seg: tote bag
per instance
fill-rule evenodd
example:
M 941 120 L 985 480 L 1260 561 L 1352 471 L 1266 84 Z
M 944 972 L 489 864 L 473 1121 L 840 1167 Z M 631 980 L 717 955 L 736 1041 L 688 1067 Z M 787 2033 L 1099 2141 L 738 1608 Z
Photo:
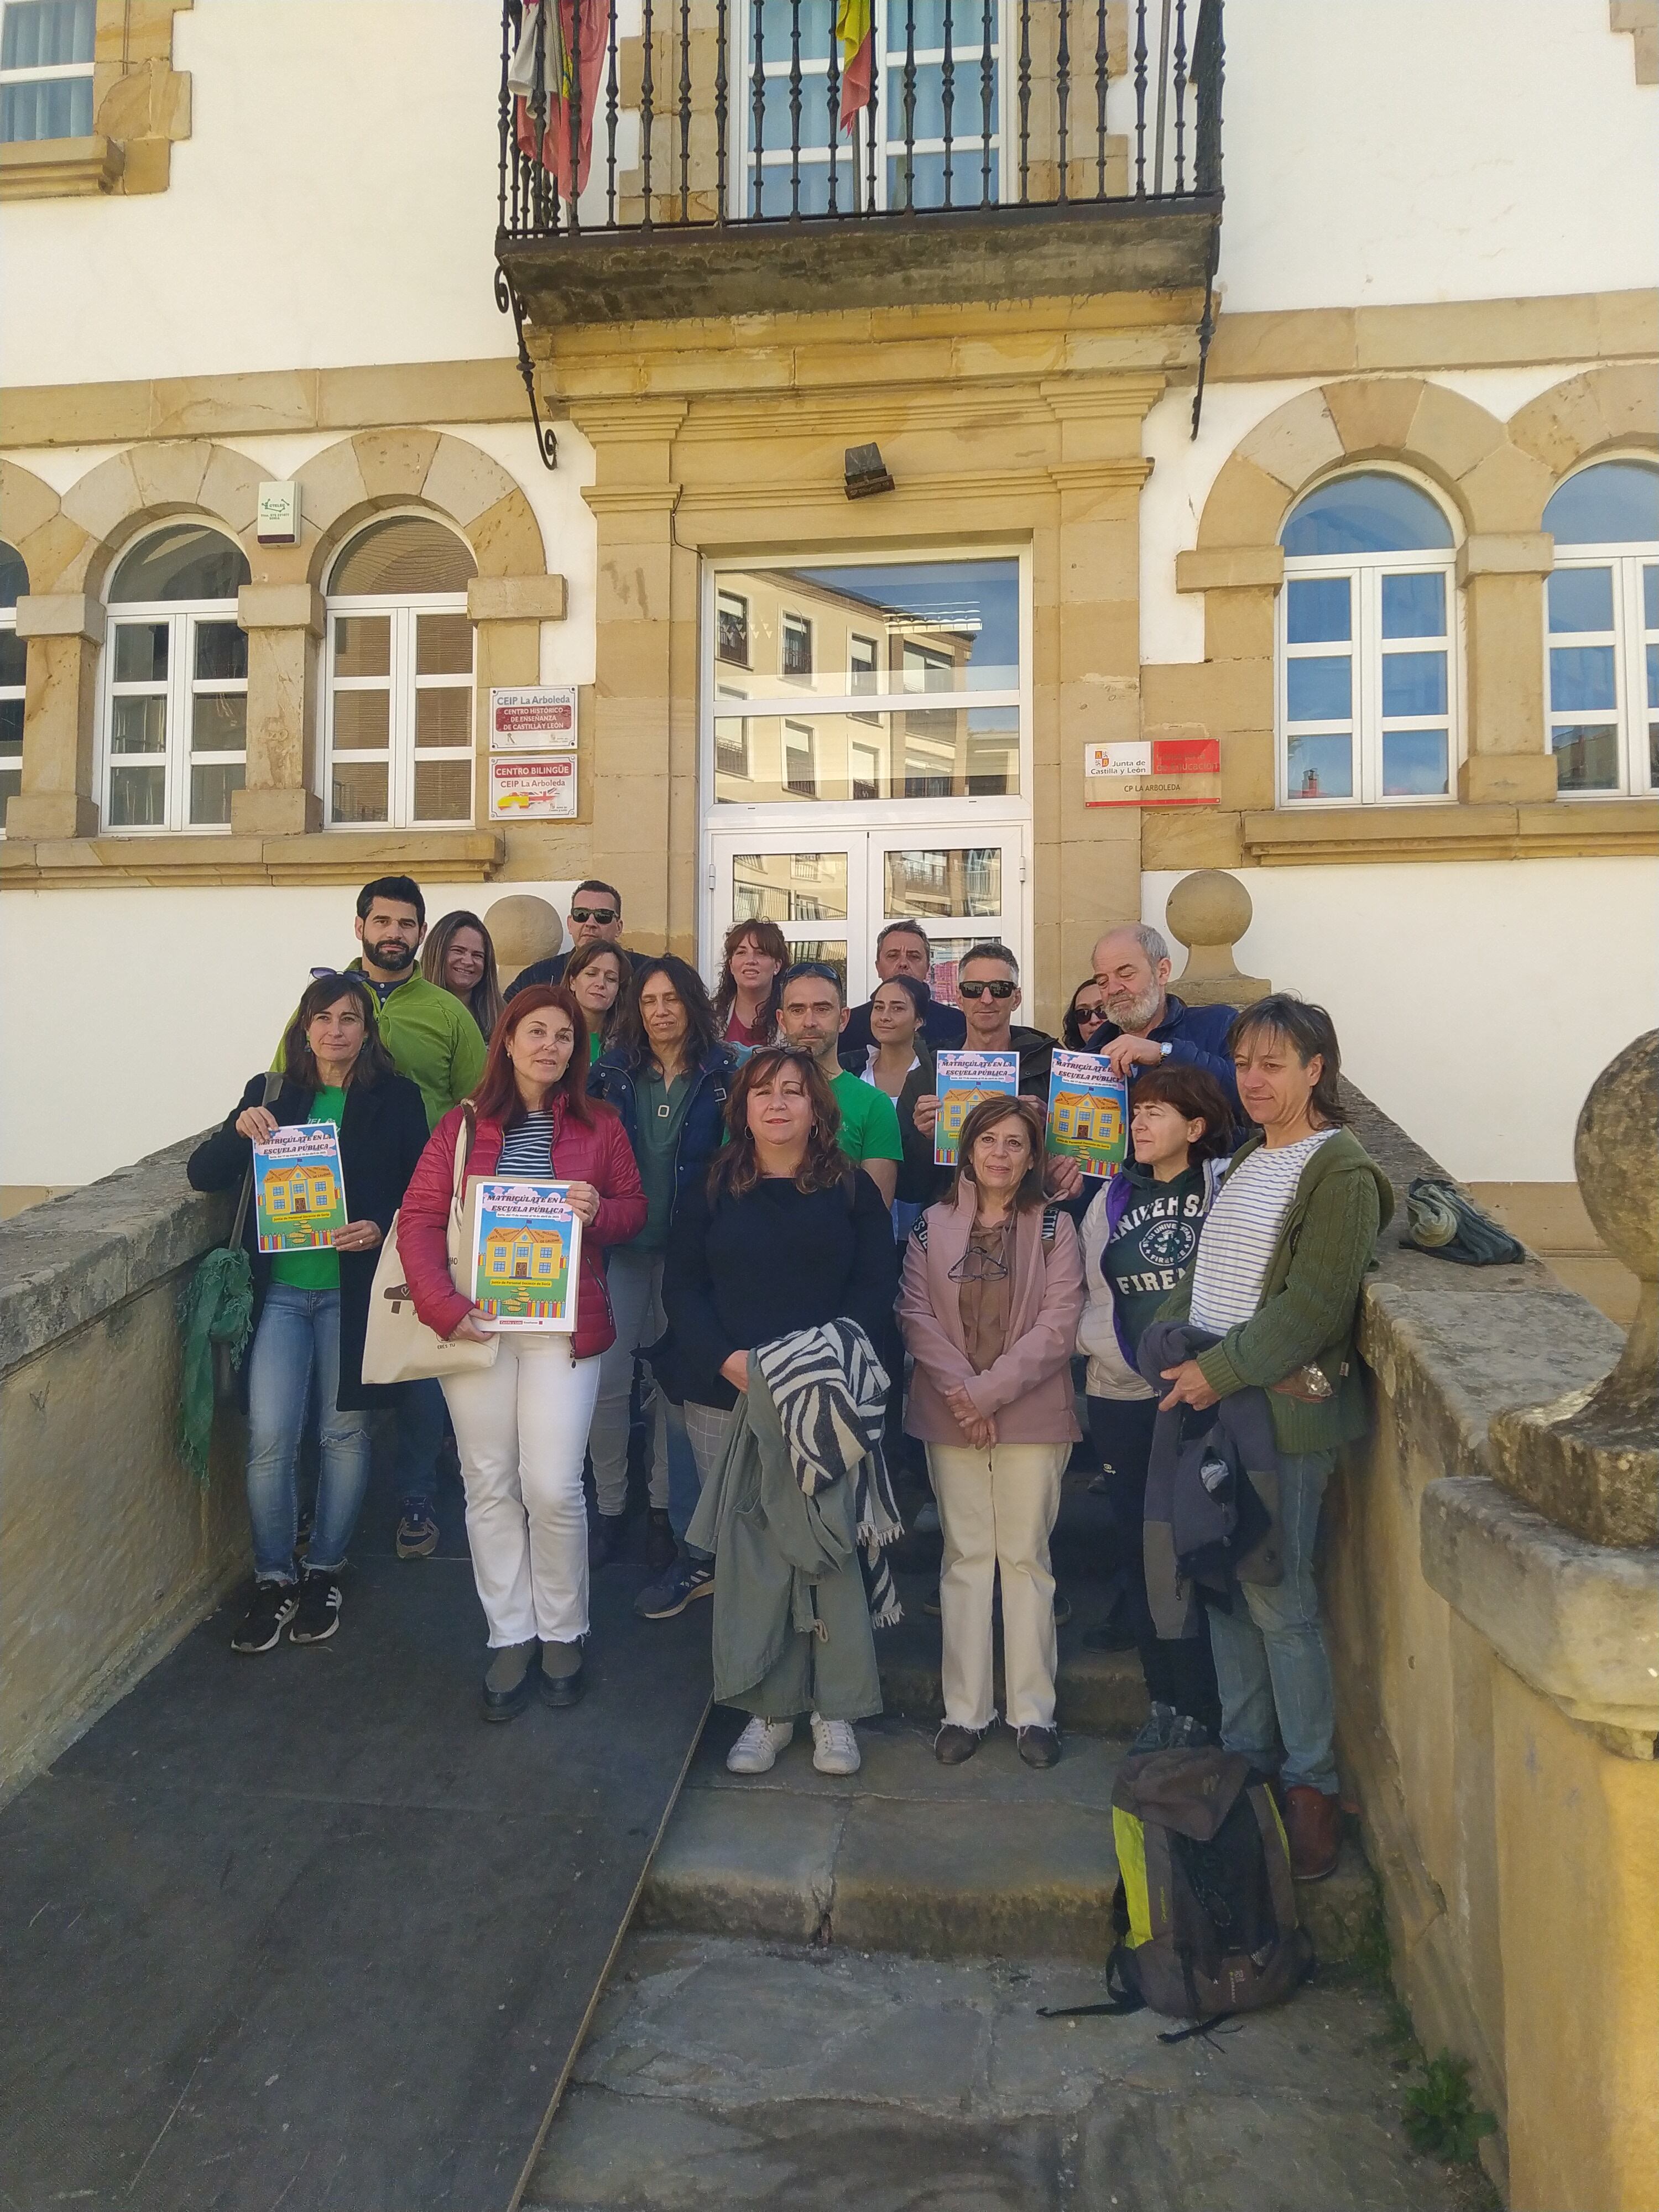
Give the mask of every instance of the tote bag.
M 459 1336 L 445 1340 L 419 1319 L 406 1279 L 398 1244 L 398 1216 L 395 1214 L 375 1267 L 361 1371 L 365 1384 L 386 1385 L 483 1370 L 495 1364 L 500 1339 L 493 1334 L 483 1343 Z M 463 1109 L 462 1127 L 458 1133 L 447 1241 L 451 1277 L 458 1285 L 461 1261 L 462 1196 L 475 1120 L 470 1109 Z

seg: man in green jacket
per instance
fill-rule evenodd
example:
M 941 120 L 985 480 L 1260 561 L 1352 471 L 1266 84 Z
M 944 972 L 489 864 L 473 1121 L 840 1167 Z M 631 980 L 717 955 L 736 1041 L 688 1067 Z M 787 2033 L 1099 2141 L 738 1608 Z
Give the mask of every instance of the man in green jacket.
M 422 1094 L 429 1128 L 477 1086 L 485 1063 L 485 1042 L 465 1003 L 421 975 L 416 962 L 426 929 L 426 906 L 420 886 L 408 876 L 387 876 L 368 883 L 357 896 L 355 932 L 362 952 L 349 967 L 363 976 L 380 1005 L 380 1032 L 399 1073 L 415 1081 Z M 435 1550 L 440 1535 L 433 1505 L 436 1462 L 445 1434 L 445 1407 L 441 1386 L 434 1379 L 401 1385 L 396 1400 L 397 1452 L 405 1495 L 395 1542 L 398 1558 L 423 1558 Z
M 1392 1187 L 1343 1123 L 1338 1042 L 1328 1012 L 1286 994 L 1273 994 L 1243 1011 L 1228 1034 L 1243 1111 L 1258 1130 L 1236 1154 L 1204 1224 L 1192 1269 L 1158 1317 L 1186 1322 L 1216 1341 L 1162 1374 L 1170 1387 L 1159 1407 L 1203 1409 L 1243 1389 L 1265 1390 L 1278 1449 L 1282 1581 L 1238 1584 L 1231 1610 L 1212 1607 L 1207 1619 L 1222 1706 L 1224 1745 L 1271 1771 L 1283 1743 L 1282 1781 L 1293 1873 L 1303 1881 L 1323 1879 L 1336 1865 L 1342 1825 L 1334 1747 L 1334 1689 L 1320 1623 L 1313 1565 L 1321 1502 L 1340 1447 L 1364 1434 L 1369 1420 L 1354 1340 L 1357 1304 L 1379 1231 L 1395 1211 Z

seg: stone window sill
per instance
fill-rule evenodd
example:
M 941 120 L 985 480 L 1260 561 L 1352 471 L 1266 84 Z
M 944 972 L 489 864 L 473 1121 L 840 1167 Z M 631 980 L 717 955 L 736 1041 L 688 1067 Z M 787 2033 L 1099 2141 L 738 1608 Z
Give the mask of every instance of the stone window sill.
M 0 202 L 39 198 L 89 197 L 111 192 L 122 179 L 125 165 L 123 148 L 106 137 L 95 136 L 81 138 L 18 142 L 0 144 Z
M 1659 799 L 1632 799 L 1584 805 L 1562 801 L 1542 805 L 1325 808 L 1299 815 L 1287 810 L 1243 813 L 1239 821 L 1244 856 L 1265 866 L 1345 862 L 1539 857 L 1648 855 L 1659 854 Z
M 459 829 L 417 832 L 336 831 L 263 839 L 221 836 L 107 836 L 52 841 L 5 840 L 0 846 L 0 887 L 34 889 L 122 884 L 204 885 L 360 884 L 381 872 L 411 872 L 425 883 L 483 882 L 492 879 L 506 860 L 506 836 L 495 830 Z

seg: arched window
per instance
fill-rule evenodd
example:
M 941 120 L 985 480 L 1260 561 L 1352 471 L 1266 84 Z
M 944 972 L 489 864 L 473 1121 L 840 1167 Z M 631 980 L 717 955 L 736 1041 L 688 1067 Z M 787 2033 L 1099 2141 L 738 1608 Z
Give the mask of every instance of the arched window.
M 1547 590 L 1548 726 L 1561 793 L 1647 793 L 1659 787 L 1659 466 L 1644 459 L 1613 459 L 1594 464 L 1561 483 L 1544 509 L 1543 528 L 1553 535 L 1556 554 Z
M 238 623 L 237 594 L 251 576 L 242 549 L 216 528 L 183 520 L 168 524 L 140 540 L 117 565 L 108 593 L 112 623 L 105 655 L 104 825 L 109 830 L 185 830 L 228 827 L 232 793 L 243 787 L 246 740 L 247 637 Z
M 21 793 L 27 650 L 26 642 L 16 635 L 15 603 L 29 588 L 26 566 L 21 557 L 11 545 L 0 541 L 0 830 L 3 829 L 5 805 L 9 798 Z
M 1281 803 L 1293 805 L 1444 800 L 1451 795 L 1457 748 L 1452 528 L 1429 493 L 1401 477 L 1370 470 L 1331 480 L 1297 502 L 1280 533 L 1286 569 L 1279 617 L 1279 787 Z
M 426 517 L 399 515 L 374 521 L 348 543 L 335 564 L 327 594 L 329 670 L 325 786 L 330 823 L 406 827 L 472 821 L 473 630 L 466 609 L 466 586 L 477 572 L 469 549 L 449 529 Z

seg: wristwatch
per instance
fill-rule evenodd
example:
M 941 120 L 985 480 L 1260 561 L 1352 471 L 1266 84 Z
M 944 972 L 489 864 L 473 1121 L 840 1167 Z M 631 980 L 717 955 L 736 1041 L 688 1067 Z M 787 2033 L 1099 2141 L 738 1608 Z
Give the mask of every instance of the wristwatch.
M 1170 1056 L 1172 1048 L 1171 1043 L 1166 1041 L 1160 1045 L 1160 1055 L 1162 1060 L 1166 1060 Z

